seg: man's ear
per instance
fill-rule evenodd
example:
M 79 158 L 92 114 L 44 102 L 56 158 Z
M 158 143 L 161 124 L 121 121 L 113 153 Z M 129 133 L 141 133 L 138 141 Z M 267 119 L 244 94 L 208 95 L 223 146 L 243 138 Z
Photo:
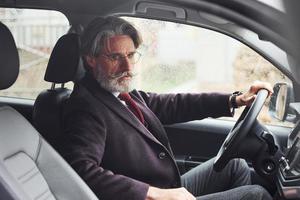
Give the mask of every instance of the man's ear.
M 88 68 L 89 66 L 92 70 L 96 68 L 97 64 L 95 57 L 90 56 L 86 55 L 85 58 L 86 61 L 88 65 Z

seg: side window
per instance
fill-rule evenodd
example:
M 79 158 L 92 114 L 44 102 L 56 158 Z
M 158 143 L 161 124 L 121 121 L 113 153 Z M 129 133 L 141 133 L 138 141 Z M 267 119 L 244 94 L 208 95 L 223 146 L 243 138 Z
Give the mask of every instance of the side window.
M 58 38 L 67 32 L 69 28 L 69 23 L 66 17 L 62 14 L 56 11 L 37 10 L 27 9 L 20 9 L 0 8 L 0 21 L 6 25 L 9 28 L 13 35 L 19 52 L 20 62 L 20 72 L 16 82 L 8 89 L 0 91 L 0 96 L 15 97 L 22 98 L 35 99 L 39 92 L 47 88 L 50 88 L 50 84 L 44 81 L 44 76 L 46 67 L 52 50 Z
M 136 66 L 137 73 L 136 84 L 137 88 L 146 91 L 161 93 L 196 92 L 222 92 L 231 93 L 237 90 L 244 91 L 256 80 L 267 81 L 272 84 L 283 81 L 288 82 L 291 81 L 274 66 L 253 50 L 240 42 L 230 37 L 220 33 L 202 28 L 170 22 L 159 21 L 153 20 L 128 17 L 124 17 L 136 26 L 141 33 L 143 39 L 143 43 L 138 51 L 142 54 L 142 58 Z M 267 106 L 265 106 L 259 117 L 263 123 L 276 125 L 289 126 L 289 124 L 277 121 L 269 116 Z M 238 109 L 234 118 L 224 118 L 227 120 L 233 120 L 237 119 L 243 109 Z

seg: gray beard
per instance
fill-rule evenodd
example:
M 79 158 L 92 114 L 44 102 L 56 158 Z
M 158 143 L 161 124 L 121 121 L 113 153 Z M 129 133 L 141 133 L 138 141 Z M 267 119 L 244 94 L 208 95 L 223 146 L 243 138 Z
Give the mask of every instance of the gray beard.
M 123 76 L 113 77 L 109 77 L 105 75 L 102 72 L 101 67 L 97 67 L 97 71 L 96 72 L 95 77 L 100 86 L 106 90 L 113 93 L 114 92 L 121 92 L 119 93 L 125 92 L 129 92 L 133 89 L 132 86 L 132 80 L 126 80 L 119 83 L 118 80 L 118 79 Z

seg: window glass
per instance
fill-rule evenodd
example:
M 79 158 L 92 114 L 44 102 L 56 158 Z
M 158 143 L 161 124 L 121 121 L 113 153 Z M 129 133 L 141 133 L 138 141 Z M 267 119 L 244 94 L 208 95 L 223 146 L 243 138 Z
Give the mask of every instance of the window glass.
M 143 39 L 143 43 L 138 50 L 143 55 L 136 67 L 137 72 L 136 83 L 136 88 L 146 91 L 161 93 L 198 92 L 220 92 L 231 93 L 238 90 L 242 91 L 246 91 L 251 84 L 256 80 L 267 81 L 273 84 L 277 82 L 291 82 L 288 78 L 269 62 L 253 50 L 240 42 L 232 38 L 220 33 L 202 28 L 169 22 L 128 17 L 123 17 L 138 27 Z M 259 117 L 265 124 L 290 125 L 283 122 L 279 122 L 269 116 L 267 106 L 265 106 Z M 243 110 L 238 108 L 234 118 L 224 118 L 229 120 L 236 119 Z
M 8 27 L 12 33 L 16 43 L 19 52 L 20 62 L 20 72 L 17 80 L 14 85 L 7 89 L 0 91 L 0 96 L 19 97 L 24 98 L 35 99 L 38 94 L 43 90 L 50 87 L 50 83 L 44 81 L 45 70 L 52 50 L 58 38 L 67 32 L 69 28 L 69 23 L 66 17 L 62 14 L 56 11 L 25 9 L 0 8 L 0 21 Z

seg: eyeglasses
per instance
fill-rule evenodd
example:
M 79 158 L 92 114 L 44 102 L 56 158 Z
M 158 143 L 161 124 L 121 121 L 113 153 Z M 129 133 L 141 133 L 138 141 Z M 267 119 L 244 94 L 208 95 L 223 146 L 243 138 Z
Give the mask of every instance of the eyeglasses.
M 133 52 L 128 53 L 130 54 L 124 55 L 119 53 L 105 54 L 100 54 L 111 61 L 113 65 L 117 65 L 121 63 L 122 63 L 122 62 L 125 58 L 129 58 L 128 59 L 131 64 L 134 64 L 138 62 L 141 56 L 142 55 L 138 52 L 137 51 Z

